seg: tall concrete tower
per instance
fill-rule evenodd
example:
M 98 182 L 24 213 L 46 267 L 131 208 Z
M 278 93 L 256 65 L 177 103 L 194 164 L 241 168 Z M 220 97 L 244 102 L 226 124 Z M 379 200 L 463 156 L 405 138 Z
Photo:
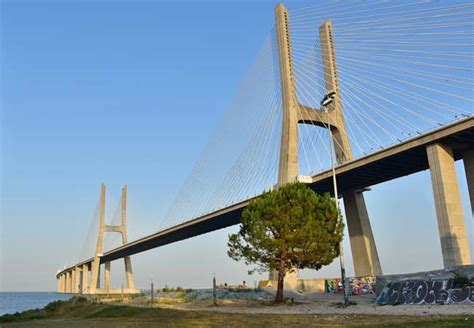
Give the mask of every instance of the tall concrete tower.
M 110 262 L 105 262 L 104 285 L 104 289 L 100 289 L 100 259 L 102 255 L 103 249 L 104 234 L 108 232 L 111 233 L 120 233 L 122 237 L 122 244 L 127 244 L 126 214 L 127 194 L 127 186 L 122 188 L 121 209 L 121 225 L 105 225 L 105 206 L 106 188 L 104 184 L 102 184 L 100 202 L 99 232 L 97 241 L 95 255 L 91 266 L 91 281 L 89 286 L 87 286 L 87 271 L 89 266 L 83 268 L 82 289 L 85 294 L 110 293 Z M 130 256 L 126 256 L 124 257 L 126 286 L 126 293 L 132 293 L 136 292 L 135 287 Z
M 275 9 L 275 20 L 278 48 L 280 71 L 283 112 L 282 131 L 279 164 L 278 184 L 281 185 L 298 180 L 298 124 L 308 124 L 331 129 L 334 140 L 337 163 L 341 164 L 352 159 L 352 152 L 345 125 L 342 100 L 341 101 L 331 21 L 324 22 L 319 29 L 322 59 L 324 66 L 324 78 L 327 95 L 331 93 L 333 100 L 324 111 L 319 108 L 311 108 L 298 102 L 295 87 L 291 49 L 291 33 L 289 15 L 287 10 L 280 2 Z M 382 273 L 374 239 L 362 191 L 354 190 L 343 194 L 347 222 L 356 276 L 378 275 Z M 270 279 L 274 278 L 271 273 Z

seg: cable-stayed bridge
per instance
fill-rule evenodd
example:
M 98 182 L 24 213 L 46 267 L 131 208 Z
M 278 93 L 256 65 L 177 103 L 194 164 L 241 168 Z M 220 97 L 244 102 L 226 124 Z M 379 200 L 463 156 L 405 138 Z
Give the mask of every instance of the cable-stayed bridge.
M 126 187 L 111 224 L 105 223 L 105 185 L 80 261 L 57 274 L 59 292 L 110 293 L 110 262 L 124 257 L 127 285 L 125 292 L 135 292 L 130 255 L 240 223 L 240 214 L 250 200 L 265 191 L 293 181 L 305 182 L 316 191 L 334 194 L 332 165 L 337 178 L 339 197 L 343 198 L 356 276 L 381 275 L 382 271 L 363 194 L 370 186 L 428 169 L 431 173 L 444 265 L 448 267 L 471 263 L 457 178 L 454 162 L 463 159 L 472 208 L 474 193 L 474 3 L 425 1 L 401 2 L 350 1 L 322 4 L 288 11 L 281 3 L 275 9 L 275 23 L 216 130 L 159 225 L 156 233 L 128 243 L 126 231 Z M 105 233 L 122 237 L 122 246 L 104 250 Z M 105 267 L 104 284 L 100 283 L 100 267 Z

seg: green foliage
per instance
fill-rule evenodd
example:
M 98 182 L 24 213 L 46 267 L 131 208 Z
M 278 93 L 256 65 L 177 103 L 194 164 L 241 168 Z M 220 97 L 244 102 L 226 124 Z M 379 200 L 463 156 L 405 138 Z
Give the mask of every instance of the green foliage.
M 192 289 L 188 288 L 186 289 L 182 287 L 178 286 L 176 288 L 170 287 L 167 285 L 165 285 L 165 287 L 161 289 L 161 292 L 167 293 L 174 292 L 182 292 L 187 293 L 192 291 Z M 159 291 L 158 289 L 157 291 Z
M 228 247 L 228 256 L 237 261 L 244 260 L 247 265 L 256 265 L 255 270 L 262 272 L 271 269 L 280 270 L 283 263 L 286 271 L 293 267 L 300 269 L 308 268 L 317 270 L 326 265 L 330 264 L 339 254 L 339 244 L 342 240 L 344 227 L 342 220 L 338 220 L 338 216 L 336 204 L 329 194 L 319 195 L 301 183 L 290 183 L 273 191 L 267 192 L 260 197 L 251 201 L 242 214 L 242 219 L 239 233 L 229 235 Z

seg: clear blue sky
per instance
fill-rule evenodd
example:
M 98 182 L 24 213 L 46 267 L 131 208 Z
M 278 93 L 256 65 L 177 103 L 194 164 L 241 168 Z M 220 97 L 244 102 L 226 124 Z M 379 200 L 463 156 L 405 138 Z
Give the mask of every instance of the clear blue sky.
M 100 183 L 107 183 L 110 198 L 118 199 L 121 186 L 128 183 L 130 239 L 154 231 L 168 203 L 183 181 L 210 135 L 273 24 L 273 9 L 277 2 L 198 2 L 172 3 L 153 1 L 139 2 L 5 1 L 1 1 L 1 193 L 0 290 L 55 290 L 55 270 L 74 261 L 79 254 L 98 199 Z M 441 268 L 442 262 L 429 175 L 424 172 L 375 187 L 366 196 L 383 268 L 388 273 Z M 259 276 L 247 277 L 245 264 L 232 262 L 226 255 L 227 234 L 235 227 L 136 255 L 133 260 L 138 287 L 147 287 L 152 278 L 159 287 L 165 285 L 197 287 L 208 286 L 214 271 L 220 280 L 235 283 L 245 280 L 252 283 Z M 457 164 L 458 174 L 464 203 L 471 248 L 473 244 L 472 222 L 462 162 Z M 333 276 L 338 274 L 336 263 L 318 272 L 303 272 L 303 276 Z M 351 274 L 352 268 L 349 247 L 346 242 L 347 262 Z M 289 2 L 288 8 L 300 7 L 305 3 Z

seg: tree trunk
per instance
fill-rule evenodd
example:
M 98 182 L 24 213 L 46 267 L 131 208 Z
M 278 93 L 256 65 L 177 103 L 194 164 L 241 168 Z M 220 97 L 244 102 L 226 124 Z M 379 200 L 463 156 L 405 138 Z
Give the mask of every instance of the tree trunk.
M 280 262 L 278 280 L 277 292 L 276 294 L 275 303 L 282 303 L 283 301 L 284 280 L 284 279 L 286 271 L 284 259 L 281 259 Z

